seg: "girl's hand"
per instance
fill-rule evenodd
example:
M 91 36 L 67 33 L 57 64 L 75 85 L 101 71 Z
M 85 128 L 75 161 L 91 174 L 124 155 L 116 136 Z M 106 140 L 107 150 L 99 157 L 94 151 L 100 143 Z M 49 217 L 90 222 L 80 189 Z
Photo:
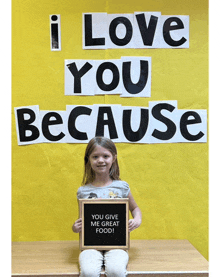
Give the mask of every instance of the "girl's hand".
M 128 223 L 128 227 L 129 231 L 130 232 L 137 228 L 141 225 L 141 221 L 136 219 L 130 219 Z
M 80 218 L 76 220 L 72 227 L 72 229 L 74 233 L 78 233 L 81 232 L 82 228 L 82 218 Z

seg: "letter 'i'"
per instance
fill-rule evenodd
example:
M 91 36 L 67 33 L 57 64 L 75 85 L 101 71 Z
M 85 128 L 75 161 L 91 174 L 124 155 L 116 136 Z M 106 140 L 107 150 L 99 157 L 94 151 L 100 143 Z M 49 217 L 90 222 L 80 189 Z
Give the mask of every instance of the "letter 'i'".
M 51 51 L 61 51 L 61 42 L 60 19 L 60 15 L 50 15 L 50 37 Z

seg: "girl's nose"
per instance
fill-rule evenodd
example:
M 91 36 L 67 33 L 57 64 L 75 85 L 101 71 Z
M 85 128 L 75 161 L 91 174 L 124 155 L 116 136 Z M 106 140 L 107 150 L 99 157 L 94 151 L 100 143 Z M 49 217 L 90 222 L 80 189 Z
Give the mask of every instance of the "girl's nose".
M 98 162 L 101 163 L 103 162 L 103 157 L 99 157 Z

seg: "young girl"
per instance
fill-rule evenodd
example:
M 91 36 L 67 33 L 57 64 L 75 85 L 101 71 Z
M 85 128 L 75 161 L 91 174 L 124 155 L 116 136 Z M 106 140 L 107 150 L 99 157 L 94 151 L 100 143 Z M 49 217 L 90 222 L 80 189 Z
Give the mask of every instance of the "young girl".
M 142 220 L 141 212 L 134 199 L 130 191 L 129 185 L 125 182 L 120 180 L 119 175 L 119 168 L 117 158 L 117 151 L 114 143 L 109 139 L 102 137 L 96 137 L 91 139 L 86 148 L 84 160 L 84 175 L 82 185 L 77 192 L 77 199 L 88 198 L 129 198 L 129 208 L 133 217 L 134 218 L 129 220 L 129 232 L 139 227 Z M 80 277 L 100 277 L 102 267 L 104 263 L 106 275 L 109 277 L 122 277 L 126 276 L 126 269 L 129 258 L 127 251 L 119 249 L 104 251 L 92 250 L 85 250 L 81 252 L 79 257 L 80 269 Z M 82 231 L 82 219 L 80 218 L 74 222 L 72 228 L 73 232 L 78 233 Z

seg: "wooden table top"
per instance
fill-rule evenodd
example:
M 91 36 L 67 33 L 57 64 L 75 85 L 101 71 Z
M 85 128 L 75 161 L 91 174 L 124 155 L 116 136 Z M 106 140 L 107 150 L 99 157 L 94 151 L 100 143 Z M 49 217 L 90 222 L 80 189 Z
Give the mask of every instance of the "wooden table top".
M 128 272 L 153 272 L 157 273 L 164 272 L 208 272 L 208 261 L 186 240 L 131 240 L 130 243 L 129 257 Z M 49 274 L 76 274 L 76 277 L 79 272 L 78 263 L 78 257 L 80 252 L 78 241 L 46 241 L 42 242 L 12 242 L 12 276 L 38 275 L 45 276 Z

